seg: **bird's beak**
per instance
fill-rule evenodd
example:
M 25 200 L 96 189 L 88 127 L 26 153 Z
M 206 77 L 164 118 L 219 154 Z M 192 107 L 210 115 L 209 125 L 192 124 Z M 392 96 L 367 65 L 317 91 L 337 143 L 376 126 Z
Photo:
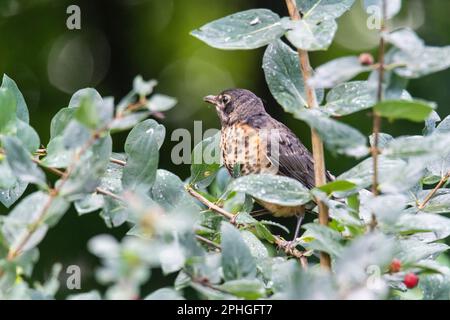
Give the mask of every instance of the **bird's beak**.
M 204 101 L 211 104 L 216 104 L 217 98 L 217 96 L 213 95 L 207 95 L 209 96 L 205 96 L 203 99 L 203 101 Z

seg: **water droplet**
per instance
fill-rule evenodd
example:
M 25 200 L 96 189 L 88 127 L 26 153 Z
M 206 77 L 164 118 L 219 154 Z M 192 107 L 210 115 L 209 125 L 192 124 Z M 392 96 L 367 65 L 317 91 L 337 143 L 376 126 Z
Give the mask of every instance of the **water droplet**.
M 257 17 L 253 19 L 250 23 L 250 25 L 255 25 L 260 23 L 261 22 L 259 18 L 260 17 Z

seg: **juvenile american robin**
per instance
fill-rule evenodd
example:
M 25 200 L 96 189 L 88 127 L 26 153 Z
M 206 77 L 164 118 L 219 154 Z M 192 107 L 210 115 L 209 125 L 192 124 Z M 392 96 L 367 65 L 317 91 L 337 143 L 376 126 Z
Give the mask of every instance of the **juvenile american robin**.
M 223 161 L 230 174 L 235 174 L 237 165 L 240 175 L 267 173 L 290 177 L 299 181 L 307 188 L 311 189 L 315 187 L 314 174 L 314 162 L 311 154 L 290 129 L 270 116 L 266 111 L 261 99 L 247 89 L 228 89 L 217 95 L 209 95 L 204 97 L 204 101 L 215 105 L 221 124 L 221 138 L 220 145 Z M 292 207 L 282 206 L 262 201 L 258 201 L 263 207 L 277 217 L 284 217 L 297 216 L 297 223 L 294 240 L 298 237 L 300 227 L 304 214 L 304 209 L 300 207 Z M 333 177 L 327 172 L 327 180 L 331 181 Z

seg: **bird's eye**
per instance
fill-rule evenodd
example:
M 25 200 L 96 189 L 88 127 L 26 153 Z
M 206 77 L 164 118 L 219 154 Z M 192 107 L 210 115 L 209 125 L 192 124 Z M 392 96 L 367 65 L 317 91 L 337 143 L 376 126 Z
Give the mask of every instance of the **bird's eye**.
M 222 96 L 221 100 L 224 105 L 228 104 L 229 103 L 231 99 L 230 96 L 226 95 L 225 95 L 223 96 Z

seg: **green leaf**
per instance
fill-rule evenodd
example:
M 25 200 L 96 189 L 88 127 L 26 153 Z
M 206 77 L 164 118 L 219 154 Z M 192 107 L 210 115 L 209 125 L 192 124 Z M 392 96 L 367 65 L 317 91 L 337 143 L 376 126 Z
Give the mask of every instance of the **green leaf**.
M 326 96 L 326 105 L 320 108 L 325 112 L 334 116 L 343 116 L 367 109 L 374 105 L 376 101 L 375 96 L 366 81 L 354 81 L 341 84 L 333 88 Z
M 13 94 L 15 98 L 16 104 L 16 112 L 17 118 L 21 120 L 26 123 L 29 123 L 29 114 L 28 109 L 26 103 L 22 94 L 18 88 L 15 82 L 5 74 L 4 74 L 2 83 L 1 88 L 4 88 L 10 90 Z
M 302 243 L 303 246 L 307 248 L 326 252 L 334 256 L 339 256 L 343 249 L 343 239 L 341 235 L 336 231 L 328 227 L 314 223 L 310 223 L 302 226 L 306 231 L 300 239 L 308 239 L 307 243 Z
M 361 73 L 366 72 L 371 70 L 372 67 L 361 64 L 359 58 L 355 56 L 349 56 L 336 59 L 326 63 L 317 68 L 315 73 L 308 83 L 315 88 L 332 88 L 355 77 L 356 76 Z
M 351 190 L 357 186 L 353 183 L 345 180 L 335 180 L 319 187 L 317 188 L 320 190 L 324 192 L 329 195 L 330 195 L 334 192 L 340 192 L 347 191 Z
M 431 159 L 435 159 L 450 152 L 450 136 L 438 132 L 429 136 L 410 136 L 400 137 L 393 140 L 385 147 L 383 154 L 391 158 L 406 158 Z
M 252 279 L 256 276 L 256 263 L 249 249 L 245 243 L 239 231 L 228 223 L 223 222 L 221 228 L 222 267 L 225 281 L 245 278 Z
M 402 4 L 402 0 L 390 0 L 386 1 L 386 19 L 390 19 L 399 13 L 401 9 Z M 370 7 L 374 6 L 378 8 L 377 12 L 381 18 L 383 4 L 381 2 L 385 0 L 364 0 L 364 6 L 366 10 Z M 370 14 L 375 14 L 372 12 L 370 12 Z
M 19 140 L 15 137 L 4 136 L 1 140 L 7 155 L 7 160 L 10 167 L 13 171 L 16 176 L 22 181 L 32 183 L 42 186 L 46 186 L 46 180 L 45 175 L 42 170 L 38 168 L 36 164 L 32 162 L 31 154 L 26 150 Z
M 112 99 L 105 99 L 100 102 L 96 102 L 96 95 L 88 95 L 82 96 L 78 107 L 74 115 L 77 120 L 88 128 L 93 129 L 97 129 L 109 122 L 112 118 L 113 112 L 113 103 Z
M 385 100 L 375 105 L 374 109 L 378 114 L 391 120 L 398 119 L 404 119 L 416 122 L 421 122 L 426 120 L 435 107 L 434 105 L 423 101 L 417 100 L 410 101 L 400 100 Z
M 104 206 L 103 196 L 102 195 L 94 194 L 90 194 L 81 199 L 74 202 L 74 206 L 78 214 L 81 215 L 99 210 L 100 209 Z
M 150 112 L 163 112 L 169 110 L 174 107 L 177 103 L 177 99 L 174 98 L 166 95 L 160 94 L 155 94 L 150 97 L 150 98 L 146 105 Z
M 418 239 L 403 239 L 398 241 L 398 245 L 396 257 L 406 266 L 411 265 L 416 265 L 419 261 L 427 259 L 435 259 L 442 253 L 449 249 L 449 246 L 443 243 L 429 243 L 417 240 Z
M 422 277 L 419 285 L 423 292 L 423 300 L 450 300 L 450 281 L 448 275 L 441 275 L 429 275 Z
M 281 22 L 284 28 L 287 30 L 286 37 L 295 47 L 303 50 L 310 51 L 326 50 L 331 44 L 337 30 L 337 25 L 336 21 L 332 19 L 318 20 L 307 18 L 295 21 L 291 20 L 288 18 L 283 18 Z
M 122 181 L 124 188 L 133 190 L 140 189 L 148 189 L 151 187 L 155 180 L 159 157 L 158 151 L 164 139 L 165 133 L 165 128 L 152 119 L 150 119 L 136 125 L 127 137 L 125 144 L 125 151 L 127 155 L 127 162 L 123 170 L 123 174 Z
M 450 234 L 450 219 L 436 214 L 426 213 L 421 213 L 417 214 L 405 214 L 401 216 L 397 222 L 393 227 L 395 231 L 400 232 L 403 234 L 408 234 L 430 232 L 434 232 L 433 238 L 436 240 L 447 238 Z
M 239 279 L 237 280 L 231 280 L 226 282 L 220 286 L 220 290 L 221 289 L 238 297 L 251 300 L 255 300 L 261 298 L 265 296 L 265 290 L 264 285 L 261 280 L 253 279 Z
M 7 132 L 16 119 L 16 103 L 14 95 L 12 94 L 10 90 L 4 88 L 0 88 L 0 132 Z
M 266 174 L 258 174 L 256 175 L 251 175 L 243 176 L 231 182 L 227 189 L 230 191 L 244 192 L 259 200 L 273 204 L 288 206 L 299 206 L 307 203 L 313 199 L 308 189 L 296 180 L 288 177 Z
M 266 45 L 279 38 L 284 34 L 284 30 L 281 26 L 280 19 L 278 15 L 267 9 L 252 9 L 233 14 L 209 23 L 196 30 L 192 31 L 191 35 L 203 41 L 209 45 L 216 48 L 229 50 L 236 49 L 255 49 Z
M 269 255 L 267 249 L 263 244 L 252 232 L 244 230 L 245 231 L 241 231 L 241 234 L 242 238 L 246 244 L 250 251 L 253 257 L 258 261 L 262 260 L 269 257 Z
M 310 127 L 315 129 L 323 141 L 330 151 L 351 156 L 358 157 L 364 156 L 368 152 L 367 143 L 367 138 L 355 129 L 347 125 L 332 119 L 328 117 L 318 110 L 312 110 L 306 109 L 295 114 L 295 118 L 305 121 Z
M 69 103 L 69 108 L 74 108 L 79 107 L 82 101 L 85 97 L 91 97 L 92 99 L 92 103 L 96 105 L 102 103 L 103 99 L 99 93 L 95 89 L 91 88 L 85 88 L 79 90 L 73 94 Z
M 300 68 L 298 54 L 279 39 L 268 46 L 264 54 L 263 61 L 263 65 L 266 81 L 272 94 L 278 103 L 288 112 L 295 113 L 303 107 L 308 106 L 303 79 L 301 73 L 299 72 Z M 323 90 L 316 90 L 316 95 L 319 103 L 322 101 L 324 94 Z
M 122 203 L 110 197 L 106 196 L 102 200 L 103 205 L 103 209 L 99 215 L 104 219 L 106 225 L 110 228 L 117 227 L 121 225 L 127 221 L 129 215 L 126 206 Z
M 220 163 L 220 132 L 215 135 L 205 139 L 196 145 L 192 153 L 191 160 L 192 161 L 191 170 L 190 184 L 198 186 L 200 188 L 209 186 L 212 182 L 221 166 Z
M 296 0 L 297 7 L 303 15 L 303 19 L 312 19 L 319 20 L 334 19 L 338 18 L 351 8 L 355 1 L 356 0 Z

